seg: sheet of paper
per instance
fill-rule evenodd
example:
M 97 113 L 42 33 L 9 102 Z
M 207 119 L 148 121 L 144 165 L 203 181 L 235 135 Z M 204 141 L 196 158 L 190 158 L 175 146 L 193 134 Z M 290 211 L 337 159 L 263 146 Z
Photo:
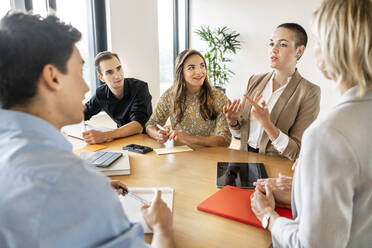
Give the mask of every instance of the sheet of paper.
M 108 128 L 98 127 L 87 124 L 86 123 L 84 128 L 84 122 L 81 122 L 81 123 L 70 125 L 65 126 L 61 128 L 61 131 L 69 136 L 77 138 L 83 140 L 83 138 L 82 133 L 86 131 L 87 130 L 92 130 L 92 129 L 104 132 L 105 131 L 109 131 L 113 129 Z
M 154 150 L 158 155 L 174 153 L 182 152 L 193 151 L 189 146 L 185 145 L 181 146 L 179 146 L 171 147 L 162 148 L 154 149 Z
M 97 151 L 103 149 L 104 149 L 108 146 L 103 145 L 99 145 L 95 144 L 96 145 L 88 145 L 80 149 L 74 150 L 73 152 L 78 155 L 82 152 L 92 152 Z
M 142 203 L 128 196 L 122 197 L 124 196 L 119 196 L 119 199 L 126 214 L 131 222 L 139 222 L 142 226 L 144 230 L 144 233 L 152 233 L 151 229 L 147 225 L 143 218 L 141 211 Z M 173 206 L 173 197 L 174 189 L 170 187 L 129 187 L 128 190 L 133 193 L 142 198 L 150 202 L 151 202 L 154 196 L 154 189 L 159 189 L 162 193 L 162 199 L 167 205 L 172 212 Z

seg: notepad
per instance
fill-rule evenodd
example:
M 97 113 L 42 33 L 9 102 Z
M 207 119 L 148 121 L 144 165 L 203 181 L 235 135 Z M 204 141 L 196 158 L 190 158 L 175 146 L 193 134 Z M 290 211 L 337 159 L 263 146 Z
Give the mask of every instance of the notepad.
M 120 195 L 119 199 L 126 214 L 131 222 L 139 222 L 142 226 L 144 230 L 144 233 L 152 233 L 151 229 L 147 225 L 142 215 L 141 209 L 142 205 L 139 201 L 127 196 L 124 197 Z M 174 189 L 170 187 L 129 187 L 127 190 L 137 195 L 150 202 L 153 200 L 154 194 L 154 189 L 160 190 L 162 193 L 162 199 L 167 205 L 172 212 L 173 206 L 173 197 Z
M 183 146 L 179 146 L 163 148 L 154 149 L 155 152 L 159 155 L 174 153 L 183 152 L 192 151 L 194 150 L 189 147 L 190 146 L 184 145 Z
M 108 167 L 103 168 L 101 167 L 94 167 L 102 173 L 107 176 L 130 175 L 130 165 L 128 151 L 122 150 L 118 150 L 120 151 L 109 151 L 112 152 L 118 152 L 122 153 L 122 157 L 121 157 L 114 162 Z M 79 156 L 83 159 L 88 158 L 91 154 L 91 152 L 82 152 Z
M 83 140 L 84 140 L 82 133 L 86 131 L 87 130 L 96 130 L 101 131 L 103 132 L 113 130 L 109 128 L 98 127 L 87 124 L 86 123 L 84 128 L 84 122 L 81 122 L 81 123 L 70 125 L 65 126 L 61 128 L 61 131 L 69 136 Z
M 221 189 L 198 205 L 197 208 L 198 210 L 210 213 L 227 218 L 251 225 L 262 228 L 261 222 L 257 219 L 255 215 L 251 209 L 251 202 L 250 197 L 254 192 L 254 190 L 243 189 L 236 187 L 230 186 L 228 185 Z M 293 219 L 291 209 L 282 208 L 275 208 L 275 210 L 280 216 Z

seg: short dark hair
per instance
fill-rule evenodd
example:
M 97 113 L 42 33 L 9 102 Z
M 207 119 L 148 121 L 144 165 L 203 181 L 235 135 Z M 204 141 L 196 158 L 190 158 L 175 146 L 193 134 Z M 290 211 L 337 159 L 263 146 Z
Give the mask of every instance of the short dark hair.
M 98 53 L 95 58 L 95 65 L 96 71 L 100 74 L 102 74 L 100 67 L 100 63 L 101 61 L 110 59 L 114 58 L 114 57 L 118 59 L 119 63 L 120 61 L 119 56 L 115 53 L 108 51 L 104 51 L 99 53 Z
M 279 28 L 285 28 L 291 30 L 294 34 L 295 44 L 296 48 L 302 45 L 303 45 L 306 47 L 308 39 L 307 33 L 306 32 L 304 28 L 300 25 L 296 23 L 284 23 L 276 27 Z
M 33 15 L 17 12 L 8 12 L 0 23 L 0 107 L 6 109 L 27 104 L 37 93 L 37 86 L 40 75 L 45 65 L 50 64 L 54 65 L 57 69 L 63 73 L 67 73 L 67 62 L 71 57 L 75 43 L 81 39 L 81 33 L 72 26 L 64 23 L 54 16 L 48 16 L 44 19 L 38 15 Z

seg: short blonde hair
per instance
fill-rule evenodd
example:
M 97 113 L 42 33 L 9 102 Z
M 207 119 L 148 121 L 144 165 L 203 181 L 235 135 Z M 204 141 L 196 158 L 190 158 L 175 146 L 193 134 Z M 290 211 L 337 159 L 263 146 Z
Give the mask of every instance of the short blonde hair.
M 314 33 L 318 36 L 320 48 L 324 59 L 327 75 L 339 85 L 343 84 L 349 87 L 358 85 L 358 95 L 363 96 L 368 88 L 371 88 L 372 70 L 372 4 L 371 0 L 324 0 L 319 9 L 314 12 Z

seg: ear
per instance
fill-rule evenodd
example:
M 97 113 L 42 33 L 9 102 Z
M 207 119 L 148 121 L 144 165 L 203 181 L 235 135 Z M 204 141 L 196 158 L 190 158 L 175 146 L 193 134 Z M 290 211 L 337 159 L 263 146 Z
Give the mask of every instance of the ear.
M 102 83 L 106 83 L 105 82 L 101 73 L 97 73 L 97 75 L 99 79 Z
M 298 47 L 297 46 L 296 53 L 297 60 L 299 60 L 302 56 L 305 50 L 305 46 L 303 45 L 302 45 Z
M 60 73 L 56 67 L 50 64 L 48 64 L 44 66 L 41 73 L 40 79 L 43 85 L 50 90 L 55 91 L 60 87 L 60 83 L 59 78 Z

